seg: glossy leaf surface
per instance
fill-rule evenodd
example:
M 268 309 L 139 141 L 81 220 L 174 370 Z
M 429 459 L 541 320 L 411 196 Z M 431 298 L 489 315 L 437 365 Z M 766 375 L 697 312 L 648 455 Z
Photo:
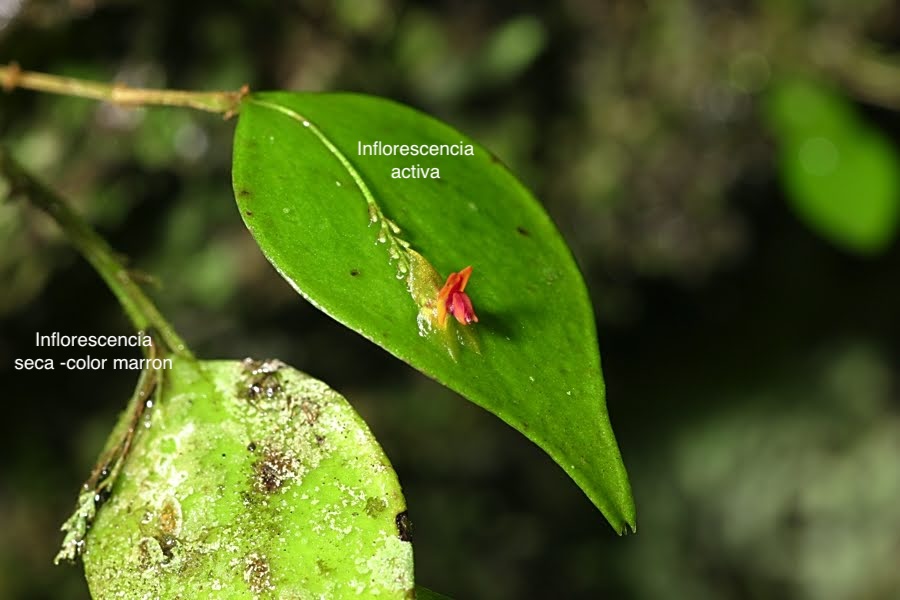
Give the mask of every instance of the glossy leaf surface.
M 635 514 L 627 477 L 605 409 L 605 397 L 592 308 L 581 276 L 567 246 L 541 206 L 492 154 L 446 125 L 406 107 L 382 99 L 350 94 L 299 94 L 279 92 L 252 95 L 243 103 L 235 138 L 233 173 L 235 196 L 246 225 L 278 272 L 313 304 L 413 366 L 502 418 L 544 449 L 578 483 L 619 533 L 635 525 Z M 474 268 L 466 289 L 480 322 L 462 326 L 451 317 L 445 330 L 433 318 L 439 291 L 447 276 L 470 265 Z M 359 144 L 460 145 L 473 144 L 474 156 L 359 156 Z M 395 168 L 439 168 L 440 178 L 393 178 Z
M 406 508 L 394 470 L 361 419 L 343 398 L 324 384 L 275 361 L 266 363 L 223 361 L 197 363 L 181 359 L 163 373 L 163 386 L 107 503 L 101 507 L 87 537 L 83 556 L 88 583 L 94 598 L 256 598 L 357 597 L 408 598 L 413 589 L 412 543 L 401 538 L 396 521 Z

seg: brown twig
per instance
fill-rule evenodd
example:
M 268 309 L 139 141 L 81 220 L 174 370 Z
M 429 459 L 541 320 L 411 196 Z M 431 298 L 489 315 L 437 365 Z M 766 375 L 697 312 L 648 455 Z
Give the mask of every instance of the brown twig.
M 220 114 L 226 119 L 238 114 L 242 100 L 249 94 L 249 86 L 245 85 L 236 91 L 222 91 L 200 92 L 160 89 L 133 88 L 121 83 L 107 84 L 22 70 L 17 63 L 13 62 L 4 67 L 0 66 L 0 81 L 4 90 L 10 92 L 18 88 L 93 99 L 105 101 L 124 106 L 134 106 L 157 105 L 187 107 Z

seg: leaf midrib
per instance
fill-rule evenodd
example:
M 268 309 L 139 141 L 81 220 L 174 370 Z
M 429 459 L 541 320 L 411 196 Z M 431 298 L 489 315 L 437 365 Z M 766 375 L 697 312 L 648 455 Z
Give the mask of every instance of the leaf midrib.
M 338 161 L 353 181 L 367 203 L 370 220 L 370 224 L 378 223 L 380 227 L 378 242 L 389 241 L 391 248 L 395 249 L 398 263 L 399 274 L 405 276 L 409 270 L 409 260 L 407 252 L 409 244 L 395 234 L 399 233 L 399 228 L 389 219 L 385 215 L 362 176 L 350 160 L 324 132 L 311 120 L 292 109 L 280 104 L 260 99 L 252 96 L 247 102 L 281 113 L 299 124 L 304 128 L 309 130 Z M 392 263 L 395 253 L 390 253 Z

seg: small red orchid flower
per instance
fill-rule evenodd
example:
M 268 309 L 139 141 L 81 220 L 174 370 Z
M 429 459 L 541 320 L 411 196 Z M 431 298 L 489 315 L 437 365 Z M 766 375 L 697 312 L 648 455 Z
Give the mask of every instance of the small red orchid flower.
M 447 321 L 448 314 L 452 314 L 460 324 L 465 325 L 479 321 L 475 313 L 470 299 L 464 291 L 473 269 L 469 266 L 458 272 L 451 273 L 439 293 L 437 307 L 437 320 L 440 327 L 445 329 Z

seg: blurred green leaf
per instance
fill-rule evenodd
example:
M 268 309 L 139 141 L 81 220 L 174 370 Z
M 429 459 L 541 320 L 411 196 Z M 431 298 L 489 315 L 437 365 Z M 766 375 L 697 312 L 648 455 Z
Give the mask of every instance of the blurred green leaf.
M 888 139 L 861 119 L 846 99 L 825 87 L 803 81 L 788 81 L 774 87 L 767 100 L 767 118 L 780 144 L 780 168 L 786 192 L 795 212 L 811 229 L 842 248 L 862 254 L 876 253 L 887 247 L 894 239 L 900 214 L 900 158 Z
M 513 19 L 504 24 L 492 37 L 484 52 L 482 66 L 482 73 L 489 81 L 506 80 L 513 78 L 531 65 L 546 45 L 546 33 L 542 24 L 536 17 L 528 15 Z
M 592 310 L 583 280 L 567 247 L 539 204 L 491 153 L 474 143 L 474 156 L 358 156 L 358 143 L 413 144 L 472 144 L 464 135 L 425 115 L 389 101 L 349 94 L 296 94 L 279 92 L 254 95 L 243 105 L 235 138 L 234 191 L 245 223 L 279 273 L 316 306 L 410 364 L 502 418 L 548 452 L 582 488 L 619 533 L 635 525 L 634 507 L 626 474 L 605 409 L 605 397 Z M 475 268 L 467 289 L 481 322 L 463 327 L 450 320 L 446 329 L 434 324 L 434 308 L 443 277 L 470 264 Z M 413 165 L 440 169 L 440 179 L 394 179 L 391 169 Z
M 828 137 L 840 135 L 858 128 L 860 124 L 852 106 L 845 97 L 823 85 L 800 79 L 790 79 L 773 84 L 766 101 L 766 116 L 770 124 L 781 139 L 795 140 L 817 135 Z
M 406 507 L 394 470 L 366 426 L 347 401 L 322 383 L 277 362 L 232 361 L 198 362 L 176 359 L 173 368 L 163 372 L 163 389 L 151 411 L 149 427 L 138 431 L 136 442 L 107 503 L 101 509 L 85 543 L 84 567 L 94 598 L 164 598 L 355 597 L 408 598 L 413 589 L 413 560 L 411 544 L 400 537 L 397 520 Z

